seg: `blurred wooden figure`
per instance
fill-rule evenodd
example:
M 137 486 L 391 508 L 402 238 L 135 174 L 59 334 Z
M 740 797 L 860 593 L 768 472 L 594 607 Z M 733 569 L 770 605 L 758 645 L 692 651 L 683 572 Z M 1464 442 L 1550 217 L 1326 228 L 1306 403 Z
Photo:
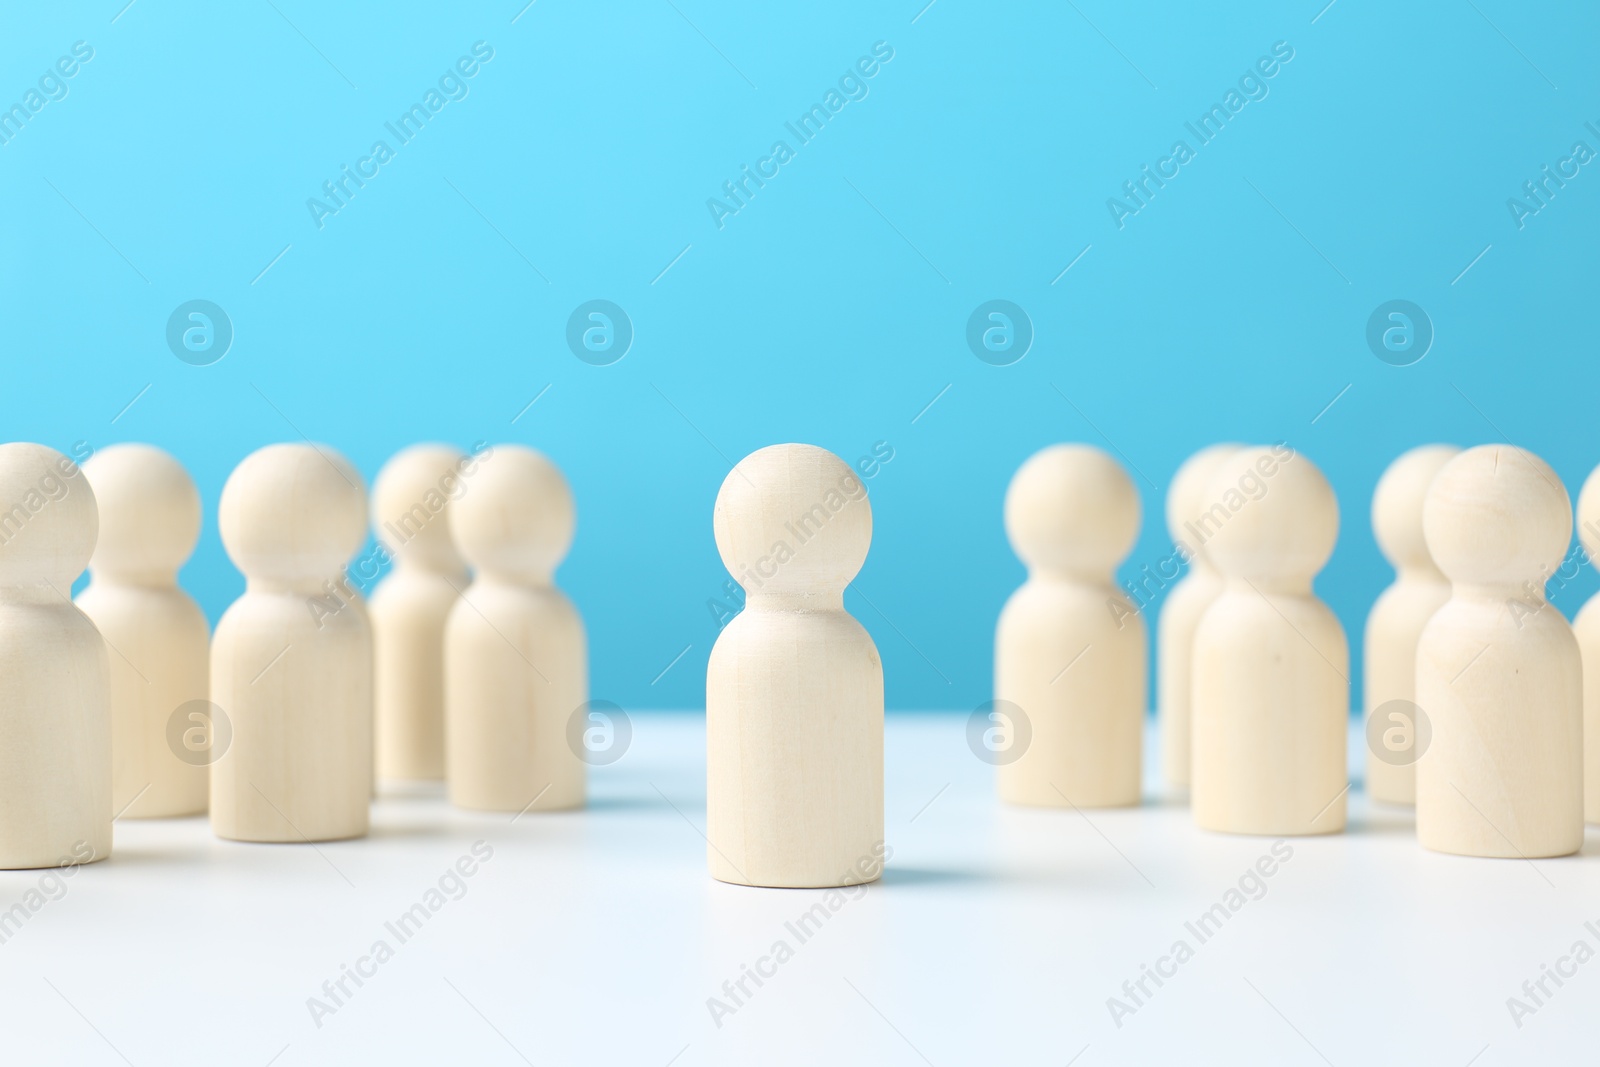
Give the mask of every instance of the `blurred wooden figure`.
M 1423 505 L 1433 478 L 1461 449 L 1448 445 L 1425 445 L 1398 456 L 1379 479 L 1372 503 L 1372 526 L 1379 547 L 1396 572 L 1396 579 L 1377 599 L 1368 617 L 1364 637 L 1366 745 L 1366 790 L 1373 799 L 1394 804 L 1415 805 L 1415 763 L 1428 742 L 1429 723 L 1415 713 L 1416 648 L 1424 625 L 1450 597 L 1450 585 L 1429 554 L 1423 532 Z
M 1584 810 L 1586 823 L 1600 824 L 1600 594 L 1585 604 L 1574 620 L 1573 626 L 1580 648 L 1583 668 Z M 1578 534 L 1590 563 L 1600 565 L 1600 467 L 1587 478 L 1580 493 L 1577 506 Z
M 1028 565 L 1029 579 L 1010 597 L 998 620 L 995 650 L 996 710 L 1013 718 L 1011 743 L 1017 750 L 997 758 L 1000 798 L 1010 803 L 1052 807 L 1100 807 L 1138 804 L 1140 799 L 1142 734 L 1147 708 L 1147 638 L 1145 621 L 1114 581 L 1114 569 L 1129 553 L 1139 532 L 1141 507 L 1137 491 L 1123 468 L 1105 452 L 1085 444 L 1059 444 L 1030 456 L 1013 477 L 1005 499 L 1005 526 L 1014 551 Z
M 219 528 L 226 551 L 247 579 L 246 590 L 217 623 L 212 650 L 212 691 L 219 751 L 212 767 L 210 802 L 212 828 L 219 837 L 248 841 L 307 842 L 359 837 L 368 831 L 372 773 L 372 639 L 364 606 L 327 595 L 327 588 L 345 585 L 343 569 L 363 541 L 367 498 L 360 476 L 344 458 L 323 445 L 277 443 L 258 450 L 242 461 L 225 483 L 219 506 Z
M 445 629 L 445 751 L 450 800 L 461 808 L 509 812 L 575 809 L 585 804 L 586 764 L 582 750 L 571 743 L 568 726 L 588 700 L 587 641 L 581 617 L 568 598 L 553 583 L 555 570 L 569 550 L 575 531 L 575 504 L 561 471 L 544 455 L 520 445 L 498 445 L 480 457 L 470 490 L 449 506 L 449 525 L 457 548 L 474 569 L 476 577 L 451 610 Z
M 119 444 L 102 449 L 84 463 L 83 472 L 93 486 L 99 510 L 99 536 L 90 564 L 91 582 L 76 601 L 105 637 L 110 647 L 113 810 L 128 818 L 183 816 L 206 812 L 215 726 L 209 703 L 209 625 L 197 603 L 177 585 L 177 572 L 192 554 L 199 537 L 202 516 L 199 493 L 185 469 L 168 453 L 146 444 Z
M 1473 856 L 1531 858 L 1575 853 L 1583 843 L 1584 801 L 1582 656 L 1570 625 L 1545 599 L 1545 583 L 1565 554 L 1572 531 L 1573 515 L 1568 493 L 1545 461 L 1509 444 L 1472 447 L 1451 460 L 1433 480 L 1424 505 L 1424 531 L 1429 552 L 1452 584 L 1451 599 L 1428 620 L 1417 651 L 1416 703 L 1431 722 L 1432 743 L 1417 762 L 1417 833 L 1422 846 L 1437 851 Z
M 1161 605 L 1157 633 L 1157 702 L 1163 775 L 1168 785 L 1186 793 L 1191 783 L 1191 709 L 1193 639 L 1200 617 L 1224 588 L 1224 581 L 1210 561 L 1204 545 L 1229 514 L 1222 502 L 1207 497 L 1209 484 L 1218 465 L 1242 446 L 1227 442 L 1203 448 L 1184 461 L 1175 474 L 1166 499 L 1166 515 L 1170 535 L 1189 568 L 1187 574 L 1174 585 Z
M 1194 644 L 1192 710 L 1193 777 L 1191 802 L 1196 823 L 1202 828 L 1232 833 L 1284 836 L 1338 832 L 1346 825 L 1346 763 L 1349 710 L 1348 649 L 1339 619 L 1312 591 L 1313 576 L 1326 564 L 1337 539 L 1339 516 L 1335 495 L 1321 471 L 1308 459 L 1281 445 L 1240 449 L 1215 471 L 1206 495 L 1222 502 L 1228 514 L 1207 544 L 1208 553 L 1227 584 L 1199 621 Z
M 112 842 L 110 694 L 106 645 L 96 627 L 69 599 L 69 589 L 90 559 L 97 536 L 97 504 L 88 481 L 73 461 L 46 446 L 28 443 L 0 444 L 0 685 L 0 869 L 66 866 L 107 858 Z
M 398 452 L 379 472 L 372 491 L 373 530 L 395 567 L 374 591 L 369 606 L 374 638 L 376 774 L 387 779 L 440 779 L 444 777 L 444 631 L 449 615 L 468 579 L 466 565 L 451 538 L 447 513 L 452 501 L 467 489 L 467 480 L 478 461 L 447 445 L 418 444 Z

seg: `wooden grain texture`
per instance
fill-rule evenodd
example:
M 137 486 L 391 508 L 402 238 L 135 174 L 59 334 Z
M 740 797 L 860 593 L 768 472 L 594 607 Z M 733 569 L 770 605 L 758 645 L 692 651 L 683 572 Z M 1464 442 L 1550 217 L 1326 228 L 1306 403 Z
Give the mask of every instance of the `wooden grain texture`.
M 1417 830 L 1420 843 L 1433 850 L 1466 855 L 1529 858 L 1570 854 L 1583 840 L 1583 683 L 1581 654 L 1569 623 L 1544 598 L 1545 582 L 1561 561 L 1571 536 L 1573 516 L 1568 494 L 1545 461 L 1509 444 L 1474 447 L 1452 459 L 1433 480 L 1423 509 L 1427 548 L 1452 585 L 1451 598 L 1427 621 L 1417 650 L 1416 701 L 1432 723 L 1432 743 L 1417 764 Z
M 246 590 L 218 621 L 212 644 L 212 700 L 231 723 L 232 743 L 211 767 L 210 815 L 214 833 L 227 839 L 270 842 L 311 842 L 363 836 L 368 830 L 372 780 L 372 640 L 365 606 L 351 596 L 342 571 L 364 539 L 367 495 L 358 472 L 341 456 L 325 446 L 298 443 L 267 446 L 245 458 L 226 481 L 219 505 L 219 527 L 226 552 L 246 577 Z
M 1294 835 L 1336 832 L 1345 828 L 1347 791 L 1348 649 L 1340 621 L 1312 590 L 1313 577 L 1326 564 L 1338 537 L 1339 511 L 1331 486 L 1312 462 L 1285 445 L 1245 448 L 1231 455 L 1215 472 L 1206 494 L 1226 510 L 1208 544 L 1209 554 L 1227 584 L 1201 617 L 1194 643 L 1192 710 L 1193 776 L 1191 802 L 1196 823 L 1203 828 L 1242 834 Z
M 811 445 L 785 444 L 760 449 L 737 464 L 722 484 L 714 510 L 714 535 L 723 564 L 746 591 L 746 608 L 723 629 L 711 653 L 707 672 L 707 855 L 711 875 L 721 881 L 770 887 L 829 887 L 873 881 L 880 875 L 885 851 L 883 817 L 883 674 L 877 650 L 867 632 L 844 610 L 843 593 L 866 559 L 872 532 L 872 512 L 861 478 L 836 455 Z

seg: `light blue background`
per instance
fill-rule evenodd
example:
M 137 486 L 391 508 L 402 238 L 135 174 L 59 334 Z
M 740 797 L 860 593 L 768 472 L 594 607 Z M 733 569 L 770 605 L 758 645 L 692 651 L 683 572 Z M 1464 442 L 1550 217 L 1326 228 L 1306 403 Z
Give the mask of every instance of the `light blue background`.
M 698 707 L 715 626 L 706 605 L 726 581 L 709 533 L 712 501 L 731 460 L 773 441 L 813 441 L 852 459 L 887 440 L 896 456 L 871 483 L 876 542 L 850 604 L 882 649 L 890 707 L 969 709 L 990 695 L 993 622 L 1023 575 L 1000 526 L 1004 487 L 1027 454 L 1063 439 L 1117 448 L 1136 468 L 1147 517 L 1126 575 L 1171 551 L 1160 510 L 1173 470 L 1195 448 L 1218 439 L 1286 440 L 1320 464 L 1339 491 L 1344 521 L 1338 551 L 1317 584 L 1358 644 L 1368 606 L 1391 577 L 1370 536 L 1367 501 L 1383 466 L 1416 443 L 1512 440 L 1550 460 L 1573 493 L 1599 459 L 1594 304 L 1600 165 L 1589 165 L 1519 232 L 1505 203 L 1600 121 L 1599 20 L 1592 5 L 1472 2 L 1196 5 L 895 3 L 719 4 L 704 0 L 415 6 L 250 0 L 237 5 L 110 0 L 96 4 L 8 4 L 0 37 L 0 103 L 16 100 L 78 40 L 95 56 L 0 152 L 3 436 L 53 444 L 153 441 L 189 465 L 208 504 L 203 543 L 182 577 L 214 619 L 243 586 L 217 540 L 213 508 L 228 471 L 253 448 L 305 434 L 345 452 L 370 480 L 390 453 L 417 439 L 525 441 L 561 463 L 579 500 L 579 538 L 559 577 L 589 624 L 594 695 L 631 707 Z M 868 86 L 721 231 L 705 204 L 880 39 L 896 52 Z M 322 230 L 305 204 L 480 39 L 495 59 Z M 1295 59 L 1122 230 L 1105 203 L 1280 40 Z M 563 343 L 568 313 L 593 297 L 626 307 L 637 333 L 631 353 L 609 368 L 580 363 Z M 1380 363 L 1363 341 L 1371 310 L 1393 297 L 1420 303 L 1438 332 L 1428 357 L 1404 369 Z M 967 315 L 993 297 L 1024 306 L 1038 334 L 1031 353 L 1009 368 L 980 363 L 963 341 Z M 194 297 L 226 307 L 237 336 L 215 366 L 186 366 L 164 344 L 168 314 Z M 1588 574 L 1555 598 L 1569 613 L 1595 589 Z

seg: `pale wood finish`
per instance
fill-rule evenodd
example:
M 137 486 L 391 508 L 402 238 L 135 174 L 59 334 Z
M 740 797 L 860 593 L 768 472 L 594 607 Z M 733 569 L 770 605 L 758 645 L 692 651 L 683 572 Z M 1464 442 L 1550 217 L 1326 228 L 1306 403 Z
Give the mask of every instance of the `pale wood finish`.
M 68 457 L 37 443 L 0 444 L 0 868 L 15 869 L 68 865 L 107 858 L 112 846 L 110 695 L 106 647 L 95 625 L 69 600 L 69 589 L 91 557 L 97 536 L 97 504 L 88 480 Z
M 445 629 L 445 750 L 450 799 L 457 807 L 506 812 L 560 810 L 584 806 L 587 764 L 571 742 L 568 725 L 588 699 L 587 643 L 581 617 L 566 596 L 552 584 L 555 570 L 570 548 L 576 524 L 573 496 L 560 470 L 542 454 L 522 446 L 502 444 L 481 455 L 470 487 L 447 511 L 455 545 L 475 571 L 475 579 L 452 608 Z
M 1396 571 L 1396 580 L 1382 592 L 1370 611 L 1364 633 L 1364 717 L 1369 728 L 1375 711 L 1391 700 L 1415 702 L 1416 648 L 1424 625 L 1450 597 L 1450 584 L 1428 553 L 1423 531 L 1423 505 L 1433 478 L 1461 449 L 1450 445 L 1424 445 L 1402 454 L 1383 472 L 1372 500 L 1372 525 L 1379 548 Z M 1415 762 L 1388 762 L 1371 752 L 1369 743 L 1364 784 L 1369 795 L 1376 800 L 1399 805 L 1415 805 Z M 1418 723 L 1384 722 L 1377 730 L 1408 732 L 1416 745 Z
M 1580 648 L 1583 668 L 1584 810 L 1586 823 L 1600 824 L 1600 594 L 1589 600 L 1578 613 L 1572 625 Z M 1600 467 L 1587 478 L 1579 496 L 1576 511 L 1578 534 L 1591 566 L 1600 560 Z
M 93 620 L 113 651 L 109 656 L 113 766 L 112 808 L 123 818 L 186 816 L 207 811 L 209 786 L 208 765 L 181 760 L 172 748 L 169 727 L 180 708 L 209 697 L 209 625 L 200 607 L 177 583 L 177 573 L 197 545 L 202 520 L 200 493 L 184 468 L 169 454 L 148 444 L 119 444 L 100 450 L 82 465 L 99 505 L 99 536 L 90 564 L 91 581 L 76 603 Z M 180 734 L 195 727 L 183 714 Z
M 1222 590 L 1225 582 L 1211 562 L 1204 546 L 1211 533 L 1211 510 L 1217 503 L 1205 495 L 1218 465 L 1242 446 L 1233 442 L 1204 447 L 1183 463 L 1175 473 L 1166 499 L 1166 515 L 1169 531 L 1181 559 L 1187 560 L 1188 572 L 1168 591 L 1160 610 L 1157 629 L 1157 702 L 1163 776 L 1171 788 L 1186 793 L 1191 783 L 1191 710 L 1193 639 L 1200 617 Z
M 1424 529 L 1429 552 L 1452 584 L 1451 599 L 1433 615 L 1422 632 L 1417 651 L 1416 701 L 1432 723 L 1432 743 L 1417 764 L 1417 829 L 1419 841 L 1429 849 L 1461 855 L 1532 858 L 1574 853 L 1583 842 L 1583 666 L 1576 638 L 1562 614 L 1544 601 L 1544 584 L 1566 552 L 1574 521 L 1568 494 L 1545 461 L 1509 444 L 1473 447 L 1450 461 L 1433 480 L 1424 505 Z
M 1241 449 L 1219 466 L 1206 492 L 1229 511 L 1207 545 L 1226 586 L 1202 616 L 1195 635 L 1192 706 L 1193 776 L 1191 802 L 1196 822 L 1202 828 L 1233 833 L 1287 836 L 1341 831 L 1346 822 L 1346 730 L 1349 717 L 1348 647 L 1337 616 L 1312 592 L 1313 578 L 1328 560 L 1337 539 L 1339 515 L 1334 493 L 1317 466 L 1285 445 Z
M 872 532 L 872 513 L 863 483 L 846 463 L 824 449 L 798 443 L 762 448 L 742 460 L 724 480 L 714 508 L 714 535 L 723 563 L 746 591 L 746 609 L 725 627 L 711 652 L 707 675 L 707 852 L 710 874 L 723 882 L 772 887 L 830 887 L 876 880 L 885 853 L 883 815 L 883 681 L 881 661 L 869 635 L 843 606 L 843 593 L 866 559 Z
M 331 598 L 328 590 L 343 587 L 343 569 L 364 539 L 366 499 L 361 477 L 344 458 L 323 445 L 281 444 L 263 447 L 243 460 L 226 482 L 219 505 L 219 529 L 228 554 L 247 579 L 246 591 L 219 619 L 212 646 L 212 700 L 232 723 L 232 744 L 212 766 L 210 805 L 212 829 L 221 838 L 265 842 L 306 842 L 357 837 L 367 833 L 372 779 L 372 640 L 365 608 L 358 602 Z
M 418 444 L 398 452 L 379 472 L 372 491 L 373 532 L 393 562 L 393 569 L 374 590 L 368 609 L 373 624 L 376 773 L 382 779 L 440 779 L 444 777 L 444 631 L 449 614 L 468 581 L 467 567 L 450 537 L 448 514 L 451 501 L 468 490 L 479 461 L 448 445 Z
M 1029 578 L 1004 605 L 996 630 L 995 697 L 1016 707 L 1031 735 L 1018 755 L 998 763 L 998 794 L 1009 803 L 1053 807 L 1105 807 L 1137 804 L 1140 800 L 1142 735 L 1147 708 L 1147 638 L 1144 620 L 1115 582 L 1114 569 L 1129 553 L 1138 534 L 1141 510 L 1137 491 L 1124 469 L 1106 453 L 1092 446 L 1060 444 L 1043 449 L 1024 462 L 1012 480 L 1005 499 L 1005 525 L 1014 551 L 1028 565 Z

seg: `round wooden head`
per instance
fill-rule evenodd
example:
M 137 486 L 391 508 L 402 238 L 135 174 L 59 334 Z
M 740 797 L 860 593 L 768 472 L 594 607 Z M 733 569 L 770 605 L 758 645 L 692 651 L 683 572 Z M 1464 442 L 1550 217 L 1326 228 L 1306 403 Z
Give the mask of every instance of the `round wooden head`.
M 478 571 L 519 581 L 548 582 L 570 549 L 575 530 L 575 504 L 569 485 L 560 470 L 545 455 L 521 445 L 503 444 L 480 453 L 469 485 L 447 510 L 449 525 L 457 550 Z
M 202 507 L 199 492 L 185 468 L 167 452 L 148 444 L 126 443 L 100 449 L 81 467 L 94 489 L 99 512 L 99 536 L 89 565 L 95 574 L 172 577 L 193 552 L 201 531 Z
M 325 446 L 302 443 L 271 444 L 247 456 L 227 479 L 219 503 L 219 532 L 228 555 L 248 579 L 285 583 L 319 583 L 337 574 L 363 543 L 366 526 L 366 497 L 361 476 L 344 457 Z
M 1004 507 L 1005 528 L 1014 551 L 1032 570 L 1103 577 L 1129 555 L 1139 532 L 1142 511 L 1138 492 L 1123 467 L 1103 450 L 1084 444 L 1060 444 L 1047 447 L 1027 459 L 1014 475 L 1007 490 Z
M 468 492 L 470 481 L 462 475 L 466 464 L 477 465 L 452 446 L 440 444 L 415 444 L 395 454 L 380 470 L 374 482 L 372 494 L 373 530 L 391 556 L 433 569 L 459 573 L 465 572 L 466 565 L 451 536 L 447 511 L 453 501 Z
M 68 596 L 71 584 L 83 571 L 95 548 L 98 526 L 98 510 L 94 492 L 76 464 L 56 450 L 34 443 L 0 444 L 0 586 L 51 586 L 63 597 Z
M 865 562 L 872 535 L 872 513 L 864 484 L 850 466 L 828 450 L 805 444 L 779 444 L 760 449 L 741 460 L 723 481 L 714 506 L 714 538 L 724 565 L 749 594 L 838 597 Z
M 1600 562 L 1600 468 L 1596 468 L 1586 480 L 1580 492 L 1576 509 L 1579 538 L 1591 563 Z
M 1423 509 L 1429 487 L 1440 470 L 1462 450 L 1452 445 L 1435 444 L 1417 447 L 1402 454 L 1383 473 L 1375 490 L 1372 505 L 1372 523 L 1375 536 L 1382 553 L 1396 567 L 1434 569 L 1435 565 L 1428 551 L 1423 529 Z
M 1169 487 L 1166 500 L 1166 518 L 1170 535 L 1175 543 L 1185 546 L 1191 554 L 1204 557 L 1203 538 L 1197 531 L 1205 514 L 1215 502 L 1206 496 L 1210 482 L 1219 465 L 1243 446 L 1236 443 L 1224 443 L 1208 446 L 1194 453 L 1178 468 Z
M 1568 494 L 1553 470 L 1540 458 L 1508 444 L 1474 446 L 1451 459 L 1433 480 L 1424 504 L 1424 528 L 1427 546 L 1438 566 L 1454 583 L 1487 586 L 1517 586 L 1529 579 L 1541 583 L 1558 567 L 1571 539 L 1573 517 Z
M 1335 495 L 1323 473 L 1310 459 L 1281 444 L 1274 446 L 1254 446 L 1240 449 L 1220 463 L 1207 488 L 1207 497 L 1215 502 L 1206 521 L 1208 559 L 1224 574 L 1256 581 L 1309 582 L 1328 561 L 1337 540 L 1340 513 Z

